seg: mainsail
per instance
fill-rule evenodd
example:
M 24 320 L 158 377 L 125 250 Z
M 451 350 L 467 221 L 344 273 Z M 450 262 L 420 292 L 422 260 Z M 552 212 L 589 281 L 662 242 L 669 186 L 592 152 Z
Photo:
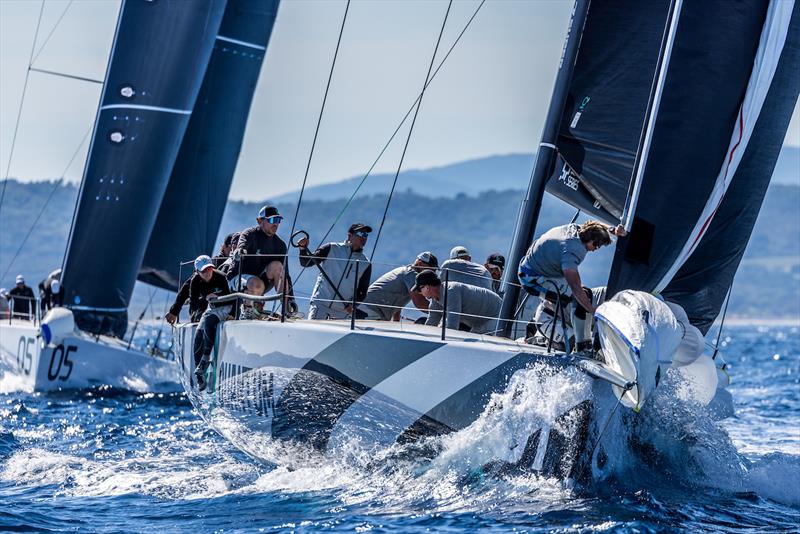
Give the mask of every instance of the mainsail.
M 555 143 L 557 157 L 553 171 L 547 182 L 547 191 L 591 216 L 615 224 L 620 220 L 627 197 L 629 184 L 633 174 L 640 137 L 646 121 L 651 93 L 657 74 L 660 56 L 659 52 L 665 39 L 672 5 L 669 0 L 634 2 L 627 0 L 606 0 L 590 4 L 563 110 Z
M 619 240 L 609 281 L 609 294 L 625 288 L 659 292 L 683 305 L 694 324 L 706 331 L 718 313 L 747 243 L 770 178 L 800 89 L 800 63 L 798 59 L 798 9 L 793 1 L 741 0 L 734 6 L 727 0 L 684 3 L 658 115 L 655 119 L 651 150 L 646 154 L 645 169 L 630 236 Z
M 85 331 L 123 336 L 127 327 L 127 308 L 148 239 L 205 73 L 225 7 L 225 2 L 204 0 L 171 2 L 167 1 L 126 0 L 122 4 L 108 68 L 63 267 L 64 305 L 72 308 L 78 326 Z
M 227 5 L 207 71 L 155 222 L 138 277 L 141 281 L 176 291 L 179 284 L 179 262 L 203 254 L 212 254 L 240 151 L 252 99 L 278 9 L 279 0 L 229 0 Z M 190 268 L 182 270 L 184 277 L 192 273 Z

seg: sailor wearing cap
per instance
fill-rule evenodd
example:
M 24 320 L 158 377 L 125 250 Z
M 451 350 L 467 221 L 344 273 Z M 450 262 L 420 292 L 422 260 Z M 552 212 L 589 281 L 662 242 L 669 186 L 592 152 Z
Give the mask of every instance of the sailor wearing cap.
M 442 276 L 443 280 L 446 272 L 449 273 L 447 279 L 450 281 L 458 282 L 488 289 L 492 289 L 492 277 L 488 270 L 483 266 L 477 263 L 473 262 L 470 254 L 466 247 L 460 245 L 453 248 L 450 253 L 450 259 L 444 262 L 441 267 Z
M 286 278 L 287 297 L 292 294 L 291 285 L 291 279 L 288 272 L 288 264 L 284 270 L 284 264 L 287 252 L 287 244 L 276 234 L 283 219 L 276 206 L 264 206 L 260 210 L 256 219 L 257 225 L 241 232 L 233 252 L 233 264 L 230 268 L 227 275 L 228 279 L 232 281 L 240 275 L 250 275 L 259 276 L 264 283 L 267 291 L 273 287 L 280 294 L 284 287 L 284 274 Z
M 200 255 L 194 261 L 195 272 L 183 285 L 169 311 L 165 316 L 165 320 L 170 324 L 175 323 L 185 302 L 189 299 L 189 307 L 190 321 L 195 322 L 199 321 L 203 313 L 207 309 L 209 300 L 208 296 L 212 294 L 219 295 L 229 294 L 230 292 L 226 278 L 222 273 L 214 269 L 213 261 L 208 255 Z
M 371 264 L 369 259 L 363 252 L 369 235 L 372 231 L 371 227 L 362 223 L 354 223 L 349 227 L 346 241 L 341 243 L 326 243 L 312 253 L 308 248 L 309 239 L 305 237 L 298 242 L 300 264 L 304 267 L 317 266 L 320 271 L 311 296 L 309 312 L 309 319 L 343 319 L 353 312 L 352 305 L 354 291 L 356 291 L 356 301 L 362 301 L 366 295 L 371 275 Z M 356 282 L 356 270 L 359 275 Z
M 14 317 L 25 319 L 32 319 L 31 313 L 33 308 L 32 304 L 35 300 L 35 296 L 32 289 L 26 285 L 22 274 L 16 276 L 16 285 L 8 293 L 9 298 Z
M 400 310 L 411 301 L 418 309 L 427 310 L 428 306 L 427 300 L 417 291 L 412 291 L 418 273 L 427 270 L 435 270 L 438 266 L 438 260 L 434 254 L 429 251 L 424 251 L 416 256 L 414 263 L 396 268 L 383 275 L 370 285 L 363 300 L 364 304 L 358 308 L 365 313 L 365 318 L 379 320 L 400 320 Z
M 492 253 L 487 259 L 484 266 L 489 272 L 492 279 L 492 287 L 493 291 L 502 297 L 504 292 L 501 292 L 500 287 L 505 265 L 505 257 L 499 253 Z
M 447 290 L 447 309 L 446 328 L 459 329 L 462 324 L 471 332 L 481 334 L 491 333 L 495 330 L 502 303 L 502 299 L 495 293 L 488 289 L 458 282 L 449 282 L 445 285 L 434 271 L 423 271 L 417 275 L 414 290 L 421 292 L 423 296 L 429 300 L 429 314 L 426 324 L 435 326 L 440 323 L 443 313 L 444 294 Z

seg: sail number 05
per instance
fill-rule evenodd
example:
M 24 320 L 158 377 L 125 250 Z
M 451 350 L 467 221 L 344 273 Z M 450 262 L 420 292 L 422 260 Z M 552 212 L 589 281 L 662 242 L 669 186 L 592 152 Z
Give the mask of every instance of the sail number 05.
M 68 345 L 65 350 L 64 345 L 59 345 L 53 348 L 48 369 L 48 379 L 51 381 L 60 380 L 64 381 L 70 378 L 74 363 L 70 358 L 73 354 L 77 352 L 77 346 L 73 345 Z M 31 373 L 35 348 L 36 338 L 22 336 L 19 340 L 18 344 L 17 359 L 17 365 L 20 371 L 27 375 Z

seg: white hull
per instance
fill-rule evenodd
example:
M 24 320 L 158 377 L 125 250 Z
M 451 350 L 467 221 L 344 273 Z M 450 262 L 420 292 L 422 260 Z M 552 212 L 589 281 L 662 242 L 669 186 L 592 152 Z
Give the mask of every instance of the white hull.
M 104 336 L 97 338 L 81 334 L 67 337 L 61 344 L 42 347 L 42 342 L 37 336 L 37 328 L 30 322 L 16 320 L 11 323 L 0 324 L 0 367 L 4 373 L 5 389 L 32 391 L 50 391 L 64 389 L 82 389 L 104 386 L 138 392 L 171 392 L 180 390 L 179 368 L 176 362 L 156 357 L 134 350 L 127 349 L 127 344 L 117 339 Z
M 194 386 L 193 325 L 182 325 L 176 332 L 176 345 L 187 394 L 204 417 L 226 437 L 232 438 L 232 427 L 237 435 L 305 443 L 327 453 L 336 453 L 354 440 L 370 451 L 432 435 L 440 435 L 467 428 L 481 416 L 494 393 L 504 392 L 515 372 L 537 364 L 556 373 L 569 368 L 567 372 L 580 374 L 581 360 L 561 353 L 546 354 L 545 349 L 500 338 L 448 331 L 446 341 L 441 340 L 441 329 L 421 325 L 360 321 L 352 331 L 348 321 L 298 321 L 294 322 L 228 321 L 223 325 L 207 376 L 208 387 L 202 394 Z M 553 428 L 568 429 L 566 439 L 547 440 L 551 427 L 535 429 L 523 436 L 518 453 L 527 458 L 559 457 L 571 459 L 566 465 L 550 462 L 556 475 L 569 476 L 587 442 L 591 403 L 580 400 L 554 414 Z M 258 457 L 257 445 L 232 442 Z M 598 380 L 596 385 L 610 392 L 608 384 Z

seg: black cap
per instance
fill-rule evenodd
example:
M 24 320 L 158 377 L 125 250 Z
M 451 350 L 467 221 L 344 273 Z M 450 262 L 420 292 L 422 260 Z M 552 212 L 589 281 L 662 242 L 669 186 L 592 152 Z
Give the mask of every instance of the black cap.
M 263 206 L 260 210 L 257 219 L 262 219 L 267 218 L 273 216 L 280 216 L 278 209 L 274 206 L 269 205 L 267 206 Z
M 348 233 L 353 233 L 357 231 L 362 231 L 366 233 L 371 233 L 372 231 L 372 227 L 362 223 L 353 223 L 349 228 Z
M 489 264 L 494 265 L 504 270 L 505 263 L 506 261 L 504 256 L 499 253 L 493 253 L 487 258 L 486 263 Z
M 415 284 L 413 288 L 412 286 L 412 291 L 420 291 L 421 287 L 429 285 L 432 286 L 437 286 L 441 285 L 441 281 L 437 274 L 433 271 L 429 270 L 425 270 L 417 274 L 415 280 Z

